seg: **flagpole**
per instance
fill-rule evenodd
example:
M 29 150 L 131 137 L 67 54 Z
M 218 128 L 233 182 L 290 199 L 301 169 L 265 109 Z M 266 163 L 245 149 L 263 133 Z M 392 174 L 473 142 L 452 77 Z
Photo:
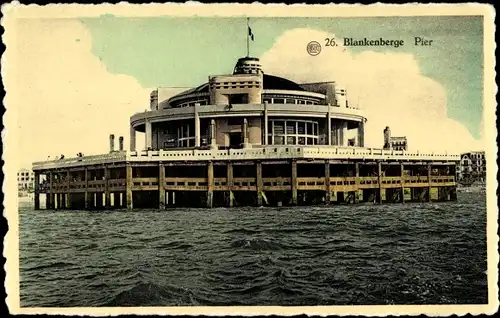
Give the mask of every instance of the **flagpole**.
M 247 49 L 247 57 L 249 57 L 249 36 L 250 38 L 249 31 L 249 17 L 247 17 L 247 28 L 246 33 Z

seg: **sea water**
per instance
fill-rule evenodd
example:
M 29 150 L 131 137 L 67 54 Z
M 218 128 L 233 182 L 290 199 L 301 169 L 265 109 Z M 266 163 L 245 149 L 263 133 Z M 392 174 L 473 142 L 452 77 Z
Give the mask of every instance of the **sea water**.
M 481 193 L 460 193 L 458 202 L 433 203 L 266 208 L 237 208 L 116 211 L 36 211 L 28 207 L 20 208 L 20 284 L 21 306 L 114 306 L 283 305 L 414 304 L 479 304 L 487 302 L 486 241 L 486 218 L 485 195 Z

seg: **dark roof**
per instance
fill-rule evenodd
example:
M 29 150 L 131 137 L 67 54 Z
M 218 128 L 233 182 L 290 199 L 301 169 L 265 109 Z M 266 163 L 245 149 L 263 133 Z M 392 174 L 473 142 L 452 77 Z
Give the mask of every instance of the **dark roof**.
M 287 79 L 271 75 L 265 74 L 263 76 L 263 88 L 265 89 L 286 90 L 290 90 L 303 91 L 305 90 L 296 83 Z
M 195 88 L 190 89 L 176 95 L 173 97 L 185 95 L 193 93 L 198 93 L 209 92 L 208 85 L 208 83 L 205 83 Z
M 263 89 L 281 90 L 285 90 L 306 91 L 296 83 L 287 79 L 281 77 L 265 74 L 263 74 Z M 175 97 L 186 95 L 193 93 L 209 92 L 208 82 L 197 87 L 186 91 L 185 91 L 174 96 Z

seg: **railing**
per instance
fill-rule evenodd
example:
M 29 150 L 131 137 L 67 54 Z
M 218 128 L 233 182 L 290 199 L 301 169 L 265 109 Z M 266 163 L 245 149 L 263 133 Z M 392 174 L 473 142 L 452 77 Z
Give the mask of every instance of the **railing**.
M 356 183 L 356 177 L 331 177 L 329 178 L 330 182 L 330 185 L 345 186 L 355 185 Z
M 227 184 L 227 178 L 214 178 L 214 186 L 226 186 Z
M 88 187 L 90 188 L 97 189 L 101 189 L 105 188 L 106 181 L 104 180 L 89 180 L 88 183 Z
M 394 177 L 382 177 L 381 179 L 381 183 L 384 184 L 401 184 L 402 180 L 401 176 L 398 176 Z
M 302 178 L 297 178 L 298 180 L 298 185 L 301 186 L 323 186 L 325 183 L 325 178 L 323 177 L 316 177 L 318 178 L 312 177 L 300 177 Z
M 151 186 L 158 186 L 158 178 L 154 177 L 150 177 L 146 178 L 133 178 L 133 186 L 135 187 L 140 186 L 138 187 Z
M 406 176 L 404 177 L 405 183 L 428 183 L 428 178 L 426 175 L 425 177 L 421 176 Z
M 293 178 L 279 177 L 277 178 L 263 178 L 263 186 L 266 187 L 272 187 L 287 186 L 291 186 L 291 179 Z
M 97 164 L 109 163 L 118 161 L 122 160 L 126 160 L 127 156 L 126 152 L 125 151 L 121 152 L 114 152 L 105 154 L 95 155 L 80 157 L 68 158 L 48 161 L 34 162 L 33 165 L 33 170 L 37 170 L 57 168 L 64 167 L 70 167 L 86 165 Z
M 70 189 L 85 189 L 86 187 L 86 182 L 84 181 L 74 181 L 76 182 L 71 182 L 70 185 Z
M 110 179 L 108 185 L 111 188 L 117 188 L 126 187 L 126 179 Z
M 53 192 L 57 192 L 66 191 L 68 188 L 67 183 L 55 183 L 55 181 L 52 185 L 52 188 L 51 188 Z M 50 186 L 49 187 L 50 189 Z
M 377 185 L 378 183 L 378 177 L 359 177 L 358 180 L 360 185 L 373 185 L 373 184 Z
M 165 183 L 167 187 L 170 186 L 181 186 L 186 187 L 190 186 L 199 187 L 207 187 L 208 185 L 207 178 L 184 178 L 168 177 L 166 178 L 165 179 Z
M 411 152 L 396 150 L 389 150 L 369 148 L 343 147 L 319 146 L 307 146 L 303 147 L 291 146 L 266 146 L 257 148 L 218 150 L 200 150 L 196 149 L 186 150 L 165 150 L 149 151 L 127 152 L 127 160 L 132 161 L 169 160 L 167 161 L 198 160 L 229 160 L 262 159 L 289 159 L 293 158 L 300 159 L 361 159 L 384 160 L 434 160 L 457 161 L 460 159 L 460 155 Z
M 431 176 L 431 182 L 434 183 L 444 183 L 455 182 L 455 177 L 453 176 Z
M 220 150 L 216 149 L 212 150 L 202 150 L 198 149 L 184 150 L 169 150 L 121 152 L 115 152 L 101 155 L 72 158 L 42 162 L 37 162 L 33 163 L 33 170 L 38 170 L 80 166 L 96 164 L 113 163 L 122 161 L 134 162 L 157 161 L 197 161 L 220 160 L 285 159 L 338 159 L 345 160 L 350 159 L 367 160 L 433 160 L 456 161 L 460 161 L 460 155 L 425 153 L 369 148 L 322 146 L 263 146 L 256 148 Z
M 244 178 L 233 178 L 233 186 L 237 186 L 242 187 L 246 186 L 247 187 L 251 187 L 256 186 L 256 178 L 246 177 Z
M 378 184 L 378 177 L 329 177 L 330 186 L 334 189 L 355 189 L 384 188 L 406 187 L 439 186 L 447 186 L 455 184 L 455 176 L 431 176 L 431 183 L 429 184 L 428 177 L 416 176 L 397 176 L 385 177 L 381 177 L 381 185 Z M 89 180 L 88 182 L 82 181 L 72 181 L 69 185 L 69 189 L 67 183 L 53 183 L 51 189 L 48 183 L 38 184 L 38 190 L 41 193 L 51 192 L 80 191 L 86 189 L 90 191 L 104 191 L 106 184 L 106 180 Z M 208 190 L 208 178 L 172 177 L 167 177 L 162 181 L 166 189 L 179 190 Z M 257 178 L 253 177 L 233 178 L 232 185 L 228 185 L 227 178 L 214 178 L 214 182 L 213 186 L 216 191 L 225 191 L 230 189 L 239 190 L 252 190 L 256 189 L 257 183 Z M 326 189 L 326 177 L 297 177 L 297 185 L 299 190 L 321 190 Z M 288 177 L 262 178 L 262 185 L 264 190 L 276 190 L 291 189 L 292 185 L 292 178 Z M 140 187 L 156 190 L 159 186 L 159 180 L 155 177 L 150 177 L 146 178 L 132 178 L 134 190 L 141 190 Z M 108 189 L 122 189 L 126 187 L 126 179 L 110 179 L 108 182 Z

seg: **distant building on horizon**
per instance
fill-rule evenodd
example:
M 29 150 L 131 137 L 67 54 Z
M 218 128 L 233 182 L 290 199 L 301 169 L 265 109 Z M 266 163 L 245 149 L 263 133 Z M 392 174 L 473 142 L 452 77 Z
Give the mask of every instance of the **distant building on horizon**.
M 486 178 L 486 157 L 484 151 L 474 151 L 472 152 L 462 153 L 459 165 L 457 168 L 457 180 L 467 183 L 472 183 L 476 181 L 484 182 Z
M 406 136 L 398 137 L 392 137 L 391 135 L 391 131 L 389 126 L 387 126 L 384 130 L 384 143 L 383 148 L 385 149 L 402 150 L 408 150 L 408 142 Z
M 20 191 L 33 191 L 34 189 L 34 172 L 30 170 L 23 168 L 24 169 L 20 169 L 17 173 L 17 177 L 18 189 Z

